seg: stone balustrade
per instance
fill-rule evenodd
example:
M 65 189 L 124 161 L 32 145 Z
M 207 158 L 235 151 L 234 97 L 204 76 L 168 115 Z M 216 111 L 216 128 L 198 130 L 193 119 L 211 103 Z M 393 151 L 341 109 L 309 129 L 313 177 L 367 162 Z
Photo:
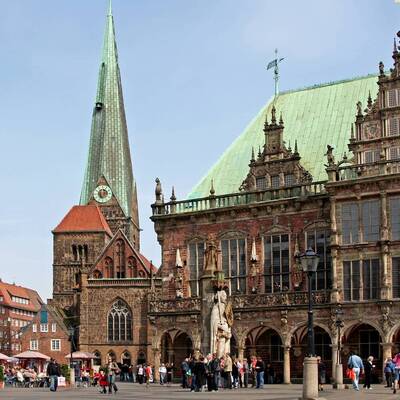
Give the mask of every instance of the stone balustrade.
M 182 214 L 238 206 L 242 206 L 284 199 L 313 196 L 325 193 L 324 181 L 307 184 L 296 185 L 274 189 L 270 188 L 265 190 L 257 191 L 249 191 L 223 195 L 211 195 L 207 197 L 201 198 L 178 201 L 173 201 L 166 203 L 152 204 L 153 216 L 160 215 Z
M 126 287 L 124 286 L 132 287 L 130 286 L 141 287 L 151 287 L 151 279 L 147 278 L 108 278 L 96 279 L 90 278 L 92 279 L 88 279 L 88 286 L 91 287 L 117 286 L 121 286 Z M 158 287 L 162 287 L 162 278 L 153 278 L 154 286 Z
M 201 308 L 201 298 L 183 298 L 181 299 L 152 300 L 149 301 L 149 313 L 176 313 L 183 312 L 188 313 L 193 312 L 200 312 Z
M 332 173 L 331 175 L 333 179 L 330 179 L 330 181 L 340 181 L 351 180 L 360 178 L 365 177 L 387 175 L 391 174 L 400 173 L 400 160 L 383 160 L 372 164 L 360 164 L 348 165 L 337 168 L 337 172 L 332 169 Z

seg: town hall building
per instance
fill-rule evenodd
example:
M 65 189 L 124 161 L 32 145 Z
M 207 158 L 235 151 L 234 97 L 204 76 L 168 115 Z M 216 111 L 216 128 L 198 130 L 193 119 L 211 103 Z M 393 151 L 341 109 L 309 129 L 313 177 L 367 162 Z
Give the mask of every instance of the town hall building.
M 136 185 L 133 173 L 112 12 L 108 13 L 97 91 L 93 112 L 88 161 L 79 205 L 74 205 L 53 231 L 54 245 L 52 307 L 60 307 L 66 315 L 67 325 L 74 327 L 80 350 L 94 352 L 100 364 L 110 355 L 119 362 L 139 363 L 150 362 L 157 372 L 161 362 L 169 362 L 178 367 L 186 355 L 209 352 L 209 324 L 211 305 L 207 301 L 216 281 L 223 281 L 233 308 L 231 353 L 241 358 L 259 355 L 274 366 L 279 381 L 286 383 L 302 378 L 302 365 L 306 347 L 307 282 L 296 256 L 310 247 L 320 256 L 313 287 L 316 350 L 328 366 L 328 374 L 333 377 L 335 363 L 354 349 L 364 358 L 373 355 L 379 368 L 400 342 L 400 52 L 395 42 L 393 52 L 394 65 L 388 72 L 380 62 L 378 74 L 280 93 L 266 105 L 185 200 L 177 200 L 174 191 L 166 202 L 160 179 L 156 180 L 152 219 L 162 254 L 161 266 L 157 269 L 140 253 L 140 228 Z

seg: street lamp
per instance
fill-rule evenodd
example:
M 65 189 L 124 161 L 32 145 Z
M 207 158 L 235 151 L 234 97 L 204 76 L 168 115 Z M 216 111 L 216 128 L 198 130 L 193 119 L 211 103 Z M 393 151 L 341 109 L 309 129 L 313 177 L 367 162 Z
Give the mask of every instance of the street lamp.
M 308 342 L 307 355 L 304 359 L 303 376 L 303 399 L 314 399 L 318 398 L 318 363 L 315 352 L 315 346 L 313 326 L 312 292 L 312 278 L 318 267 L 319 257 L 310 247 L 303 253 L 298 255 L 303 271 L 307 274 L 308 280 L 308 323 L 307 327 L 308 337 Z
M 335 382 L 332 388 L 339 389 L 344 389 L 343 380 L 343 368 L 341 362 L 341 329 L 345 326 L 342 319 L 343 311 L 340 305 L 335 311 L 335 325 L 337 329 L 337 357 L 335 369 Z

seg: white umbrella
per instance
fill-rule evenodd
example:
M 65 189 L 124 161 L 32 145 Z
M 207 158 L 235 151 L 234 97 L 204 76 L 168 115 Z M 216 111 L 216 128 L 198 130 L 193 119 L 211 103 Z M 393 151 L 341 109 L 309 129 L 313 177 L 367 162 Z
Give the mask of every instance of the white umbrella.
M 39 352 L 32 351 L 28 350 L 30 351 L 26 351 L 14 356 L 15 358 L 20 359 L 35 359 L 50 360 L 50 357 Z
M 72 353 L 72 359 L 79 359 L 81 360 L 92 359 L 96 358 L 96 356 L 89 352 L 77 351 Z M 64 358 L 71 359 L 71 353 L 70 353 Z

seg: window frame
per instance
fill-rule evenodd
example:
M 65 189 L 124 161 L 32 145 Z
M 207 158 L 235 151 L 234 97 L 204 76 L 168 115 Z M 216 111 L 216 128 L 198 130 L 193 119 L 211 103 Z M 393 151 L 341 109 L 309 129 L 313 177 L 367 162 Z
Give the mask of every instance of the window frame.
M 53 351 L 61 351 L 61 339 L 51 339 L 50 346 L 50 350 Z M 58 343 L 58 349 L 57 346 L 54 345 L 57 343 Z
M 29 343 L 29 349 L 32 351 L 38 351 L 39 349 L 39 340 L 37 339 L 31 339 Z M 35 346 L 33 345 L 34 343 L 35 345 Z
M 205 241 L 191 241 L 187 246 L 188 261 L 189 277 L 188 281 L 191 293 L 191 297 L 198 297 L 200 292 L 199 283 L 201 273 L 204 269 L 205 263 L 205 255 L 206 245 Z M 194 264 L 192 263 L 193 259 L 191 247 L 195 246 L 195 260 Z M 201 245 L 203 248 L 203 254 L 199 256 L 199 248 L 201 251 Z M 192 277 L 192 270 L 193 265 L 195 268 L 193 271 L 195 271 L 195 276 Z M 200 262 L 202 258 L 202 263 Z

